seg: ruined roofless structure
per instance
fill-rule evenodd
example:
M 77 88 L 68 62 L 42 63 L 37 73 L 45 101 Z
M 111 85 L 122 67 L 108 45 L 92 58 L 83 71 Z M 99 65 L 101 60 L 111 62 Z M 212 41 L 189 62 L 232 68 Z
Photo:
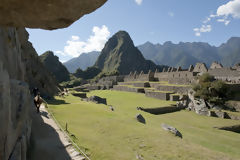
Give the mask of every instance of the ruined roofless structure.
M 240 65 L 236 65 L 232 68 L 228 68 L 221 66 L 223 65 L 217 62 L 213 62 L 210 68 L 208 69 L 205 63 L 196 63 L 195 67 L 192 66 L 194 65 L 190 65 L 188 69 L 182 69 L 181 67 L 175 68 L 173 67 L 165 68 L 164 67 L 162 72 L 158 72 L 158 70 L 154 71 L 156 72 L 149 71 L 148 74 L 144 74 L 142 71 L 139 75 L 135 70 L 134 74 L 130 73 L 129 75 L 125 76 L 124 81 L 168 81 L 169 83 L 176 84 L 190 84 L 196 81 L 197 80 L 197 76 L 202 74 L 204 73 L 208 73 L 218 79 L 231 83 L 240 83 Z

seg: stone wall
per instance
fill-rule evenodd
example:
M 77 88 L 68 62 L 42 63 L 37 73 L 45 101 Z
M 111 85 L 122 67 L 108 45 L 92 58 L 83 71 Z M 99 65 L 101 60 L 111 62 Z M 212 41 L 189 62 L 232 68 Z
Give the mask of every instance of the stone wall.
M 17 159 L 26 159 L 27 143 L 28 145 L 31 131 L 31 119 L 29 113 L 30 109 L 33 105 L 33 103 L 29 90 L 28 84 L 24 82 L 26 73 L 26 67 L 22 58 L 22 45 L 19 39 L 19 35 L 16 28 L 0 28 L 0 92 L 0 127 L 1 125 L 0 134 L 0 160 Z
M 193 71 L 194 72 L 204 73 L 208 71 L 208 69 L 205 63 L 196 63 L 196 64 Z
M 165 72 L 159 72 L 155 73 L 155 77 L 160 81 L 168 81 L 169 83 L 176 84 L 190 84 L 194 82 L 195 82 L 196 77 L 197 73 L 198 72 L 183 71 L 179 70 L 181 71 Z
M 217 79 L 222 80 L 227 82 L 236 83 L 240 83 L 240 71 L 235 70 L 230 68 L 214 68 L 216 69 L 212 69 L 208 70 L 208 72 L 209 74 L 214 76 Z
M 173 92 L 167 92 L 153 91 L 146 91 L 145 94 L 147 97 L 157 98 L 158 99 L 165 100 L 169 100 L 170 98 L 170 94 L 173 94 Z
M 212 63 L 210 67 L 210 69 L 223 68 L 222 64 L 215 61 L 215 62 Z
M 186 94 L 191 87 L 192 86 L 169 86 L 163 85 L 159 85 L 155 88 L 158 90 L 163 91 L 172 91 L 176 93 Z
M 144 88 L 137 88 L 125 86 L 115 85 L 114 87 L 113 85 L 113 90 L 124 91 L 130 92 L 143 93 L 145 92 Z
M 85 14 L 90 13 L 106 2 L 106 0 L 73 0 L 69 1 L 61 0 L 42 1 L 38 0 L 33 1 L 29 0 L 20 1 L 16 0 L 9 1 L 1 1 L 0 6 L 0 58 L 0 127 L 0 160 L 26 160 L 27 146 L 29 142 L 31 131 L 31 119 L 29 113 L 30 108 L 33 107 L 33 99 L 28 88 L 36 87 L 40 88 L 40 91 L 47 96 L 53 96 L 58 90 L 55 82 L 51 75 L 44 68 L 40 62 L 37 54 L 28 40 L 28 35 L 25 29 L 20 27 L 26 27 L 50 29 L 55 29 L 69 26 L 71 24 Z M 52 160 L 54 160 L 56 156 L 52 155 Z
M 141 73 L 137 73 L 136 70 L 133 74 L 133 72 L 130 72 L 130 74 L 124 77 L 124 82 L 137 81 L 154 81 L 155 79 L 155 77 L 154 72 L 150 71 L 146 74 L 144 74 L 143 70 Z

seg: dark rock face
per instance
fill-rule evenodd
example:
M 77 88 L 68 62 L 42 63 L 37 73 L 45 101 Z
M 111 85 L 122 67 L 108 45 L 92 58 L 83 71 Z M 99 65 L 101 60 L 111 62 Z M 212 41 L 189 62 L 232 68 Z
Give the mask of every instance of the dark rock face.
M 171 126 L 166 124 L 162 124 L 162 128 L 167 131 L 168 131 L 176 136 L 180 137 L 181 138 L 182 138 L 182 134 L 175 128 Z
M 35 87 L 38 87 L 41 94 L 42 95 L 48 96 L 52 96 L 57 93 L 59 89 L 58 90 L 57 82 L 53 75 L 48 71 L 42 63 L 31 43 L 28 40 L 29 36 L 27 32 L 24 28 L 20 28 L 16 30 L 21 44 L 21 54 L 22 60 L 26 68 L 25 71 L 24 77 L 24 81 L 28 83 L 31 89 Z M 14 72 L 9 72 L 12 73 Z
M 40 59 L 41 61 L 48 70 L 50 72 L 53 74 L 58 82 L 61 82 L 70 80 L 69 72 L 68 71 L 62 63 L 60 62 L 58 57 L 54 55 L 52 51 L 48 51 L 46 52 L 41 55 L 40 54 Z
M 145 119 L 141 114 L 137 114 L 136 116 L 136 120 L 141 123 L 146 124 L 146 120 Z
M 123 31 L 119 31 L 109 39 L 98 58 L 95 64 L 95 66 L 106 72 L 112 72 L 117 71 L 121 74 L 128 74 L 132 71 L 139 71 L 137 72 L 143 71 L 146 73 L 150 70 L 154 71 L 159 67 L 161 71 L 162 67 L 156 66 L 153 62 L 149 60 L 145 60 L 143 56 L 139 50 L 135 47 L 132 40 L 127 32 Z
M 16 28 L 0 28 L 0 127 L 1 125 L 0 134 L 0 159 L 3 160 L 11 159 L 13 157 L 17 158 L 21 157 L 18 153 L 26 158 L 27 145 L 29 141 L 30 137 L 31 129 L 31 119 L 29 115 L 30 107 L 33 107 L 33 102 L 29 90 L 29 85 L 25 82 L 26 76 L 26 65 L 24 59 L 24 54 L 21 46 L 25 46 L 20 39 L 25 37 L 20 34 Z
M 12 27 L 10 26 L 18 27 L 39 28 L 51 30 L 54 29 L 67 27 L 84 15 L 92 12 L 104 4 L 108 0 L 71 0 L 67 1 L 63 0 L 53 0 L 49 1 L 45 0 L 40 1 L 40 0 L 33 1 L 29 0 L 20 1 L 16 0 L 9 1 L 1 1 L 0 6 L 1 10 L 0 11 L 0 24 L 3 26 Z

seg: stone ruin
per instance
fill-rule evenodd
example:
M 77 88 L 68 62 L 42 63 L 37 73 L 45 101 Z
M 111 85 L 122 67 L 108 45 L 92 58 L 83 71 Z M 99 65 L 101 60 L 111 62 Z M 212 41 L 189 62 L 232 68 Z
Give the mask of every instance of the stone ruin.
M 130 74 L 124 77 L 124 82 L 141 81 L 167 81 L 172 84 L 191 84 L 194 82 L 196 82 L 197 78 L 198 75 L 202 75 L 204 73 L 208 73 L 213 76 L 217 79 L 225 81 L 231 83 L 240 83 L 240 65 L 237 64 L 233 67 L 223 67 L 221 63 L 215 62 L 213 62 L 209 69 L 207 67 L 205 63 L 196 63 L 195 67 L 191 64 L 188 69 L 182 69 L 180 66 L 176 68 L 172 67 L 167 68 L 163 68 L 162 73 L 157 70 L 155 72 L 149 71 L 148 74 L 144 74 L 143 72 L 137 73 L 137 71 L 133 72 L 130 72 Z
M 124 82 L 131 81 L 154 81 L 155 79 L 154 77 L 155 73 L 150 70 L 149 71 L 147 74 L 143 74 L 145 73 L 142 71 L 138 74 L 136 70 L 134 73 L 130 72 L 130 74 L 124 77 Z

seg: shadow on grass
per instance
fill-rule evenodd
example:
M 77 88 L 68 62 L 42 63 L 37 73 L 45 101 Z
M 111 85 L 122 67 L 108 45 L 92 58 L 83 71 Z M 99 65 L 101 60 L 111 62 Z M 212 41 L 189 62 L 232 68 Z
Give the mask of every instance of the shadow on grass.
M 49 99 L 48 104 L 53 105 L 58 105 L 65 104 L 69 104 L 71 103 L 67 103 L 65 100 L 61 100 L 53 99 L 54 100 L 50 100 Z

